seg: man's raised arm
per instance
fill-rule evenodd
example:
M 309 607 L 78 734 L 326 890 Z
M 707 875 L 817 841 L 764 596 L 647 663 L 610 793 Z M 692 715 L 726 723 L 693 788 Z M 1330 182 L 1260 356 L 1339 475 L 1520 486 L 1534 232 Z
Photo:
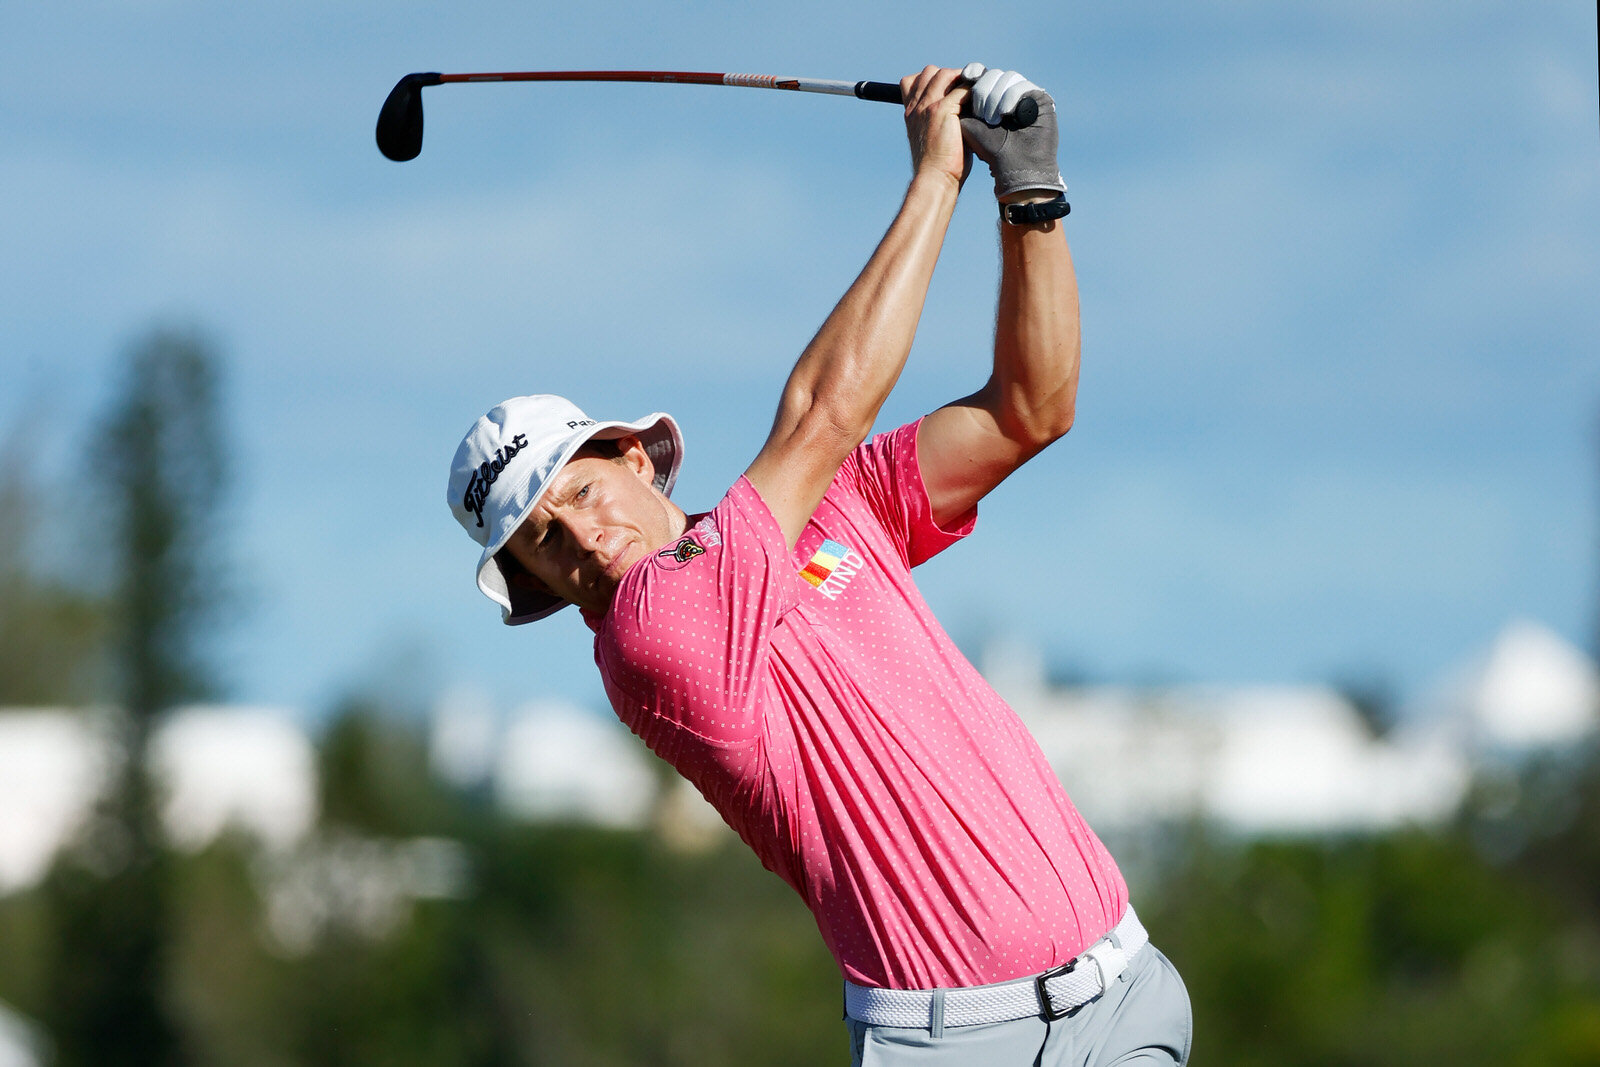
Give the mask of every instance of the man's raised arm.
M 1075 273 L 1060 219 L 1000 223 L 1002 270 L 992 374 L 982 389 L 928 415 L 918 430 L 919 463 L 936 521 L 944 525 L 962 516 L 1020 465 L 1069 430 L 1074 419 L 1080 352 L 1079 305 Z M 969 143 L 994 173 L 997 198 L 1003 203 L 1056 203 L 1066 190 L 1056 166 L 1057 131 L 1054 103 L 1046 93 L 1014 73 L 990 70 L 973 85 L 973 117 L 962 120 Z M 1039 113 L 1032 126 L 1010 131 L 1001 120 L 1025 96 L 1037 101 Z
M 792 549 L 843 461 L 866 436 L 895 383 L 907 357 L 962 180 L 967 156 L 957 113 L 967 93 L 958 70 L 930 67 L 901 81 L 914 172 L 901 209 L 870 260 L 802 354 L 786 384 L 768 441 L 745 473 L 777 519 Z

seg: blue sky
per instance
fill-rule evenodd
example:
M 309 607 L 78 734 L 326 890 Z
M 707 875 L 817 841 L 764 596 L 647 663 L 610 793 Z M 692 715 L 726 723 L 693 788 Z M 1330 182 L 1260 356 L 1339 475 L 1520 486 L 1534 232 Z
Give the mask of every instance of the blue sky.
M 997 632 L 1038 641 L 1060 665 L 1104 679 L 1301 680 L 1376 674 L 1411 694 L 1518 614 L 1588 643 L 1600 599 L 1600 158 L 1593 4 L 1449 2 L 1010 4 L 611 5 L 601 14 L 529 4 L 121 2 L 0 7 L 0 436 L 27 426 L 40 478 L 71 482 L 110 393 L 121 348 L 153 322 L 198 323 L 225 353 L 237 490 L 227 526 L 242 607 L 223 644 L 234 697 L 318 712 L 352 686 L 431 692 L 470 684 L 503 705 L 546 694 L 603 703 L 576 616 L 511 631 L 470 583 L 475 552 L 443 503 L 448 458 L 471 419 L 507 394 L 562 391 L 600 418 L 669 410 L 685 425 L 689 459 L 677 496 L 690 509 L 709 507 L 760 446 L 788 366 L 874 246 L 908 177 L 901 125 L 893 107 L 800 94 L 674 86 L 447 86 L 429 90 L 426 150 L 404 166 L 378 156 L 371 128 L 387 89 L 408 70 L 675 68 L 890 80 L 927 62 L 1019 68 L 1058 97 L 1084 311 L 1084 366 L 1077 428 L 990 499 L 972 541 L 925 568 L 924 590 L 959 641 Z M 997 267 L 992 202 L 980 178 L 958 212 L 906 376 L 883 414 L 886 428 L 969 390 L 984 377 Z M 87 502 L 56 494 L 57 522 Z

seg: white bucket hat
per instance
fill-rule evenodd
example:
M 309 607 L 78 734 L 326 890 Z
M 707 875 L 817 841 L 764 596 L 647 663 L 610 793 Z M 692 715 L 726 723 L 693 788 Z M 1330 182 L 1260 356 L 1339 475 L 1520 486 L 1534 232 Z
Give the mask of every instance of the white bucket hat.
M 552 594 L 531 592 L 508 584 L 495 557 L 534 507 L 552 479 L 586 441 L 635 435 L 641 440 L 655 467 L 654 486 L 666 495 L 671 493 L 682 461 L 683 439 L 673 418 L 659 411 L 634 422 L 594 421 L 569 400 L 552 394 L 508 398 L 476 421 L 454 453 L 447 497 L 454 516 L 483 549 L 477 568 L 477 585 L 483 593 L 502 606 L 503 622 L 514 626 L 544 618 L 568 604 Z

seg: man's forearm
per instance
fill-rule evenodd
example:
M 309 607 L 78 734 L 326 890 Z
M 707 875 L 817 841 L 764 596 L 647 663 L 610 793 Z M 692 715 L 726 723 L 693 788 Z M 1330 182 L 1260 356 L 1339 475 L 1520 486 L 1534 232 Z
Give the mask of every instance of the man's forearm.
M 1047 223 L 1021 226 L 1001 222 L 1002 276 L 995 340 L 994 373 L 989 387 L 995 391 L 995 411 L 1003 432 L 1013 439 L 1040 449 L 1068 431 L 1074 418 L 1080 354 L 1079 302 L 1074 268 L 1060 220 Z

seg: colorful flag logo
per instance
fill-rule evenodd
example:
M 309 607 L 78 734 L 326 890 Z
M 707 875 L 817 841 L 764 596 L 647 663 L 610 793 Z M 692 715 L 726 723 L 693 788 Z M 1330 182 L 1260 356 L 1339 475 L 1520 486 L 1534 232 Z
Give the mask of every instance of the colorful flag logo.
M 820 587 L 832 575 L 834 571 L 850 552 L 848 547 L 835 541 L 825 540 L 813 556 L 811 560 L 800 572 L 801 577 L 814 587 Z

